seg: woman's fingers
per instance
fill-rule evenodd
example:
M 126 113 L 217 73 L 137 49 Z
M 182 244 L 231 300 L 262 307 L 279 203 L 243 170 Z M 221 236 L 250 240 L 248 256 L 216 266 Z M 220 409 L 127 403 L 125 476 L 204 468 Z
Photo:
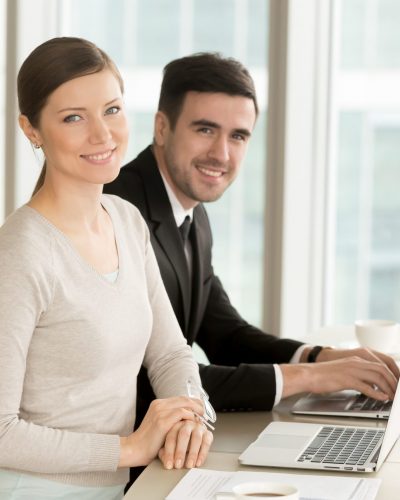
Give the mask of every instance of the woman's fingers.
M 186 458 L 191 452 L 191 462 L 197 460 L 197 454 L 201 445 L 202 433 L 199 433 L 198 429 L 200 425 L 193 421 L 183 421 L 185 422 L 180 422 L 171 429 L 167 436 L 164 447 L 163 456 L 163 460 L 164 466 L 168 469 L 173 467 L 179 469 L 183 467 L 186 460 L 186 465 L 188 462 Z M 195 456 L 193 460 L 193 455 Z
M 166 469 L 172 469 L 175 465 L 175 453 L 177 440 L 177 436 L 182 423 L 180 422 L 174 426 L 168 433 L 166 437 L 165 443 L 163 447 L 160 451 L 159 456 L 163 464 Z
M 213 433 L 208 430 L 206 430 L 201 444 L 196 463 L 196 467 L 199 467 L 204 464 L 205 461 L 213 441 Z
M 165 468 L 169 469 L 174 468 L 180 469 L 184 466 L 191 468 L 204 463 L 213 439 L 212 433 L 201 423 L 196 421 L 184 421 L 176 424 L 168 433 L 163 447 L 159 453 L 159 457 Z
M 192 446 L 192 441 L 196 434 L 196 429 L 200 426 L 196 422 L 186 421 L 181 426 L 178 432 L 176 445 L 175 452 L 174 462 L 175 468 L 180 469 L 185 463 L 186 455 L 189 451 L 189 446 Z M 201 436 L 200 441 L 201 443 Z M 197 459 L 197 452 L 196 457 Z
M 183 466 L 193 430 L 198 426 L 198 414 L 203 414 L 203 404 L 201 400 L 182 396 L 152 401 L 146 414 L 138 429 L 126 439 L 126 452 L 120 461 L 128 466 L 147 465 L 153 458 L 159 455 L 164 464 L 168 468 Z
M 197 424 L 191 435 L 190 443 L 186 459 L 186 468 L 192 468 L 197 466 L 197 462 L 201 462 L 200 457 L 200 451 L 203 445 L 204 447 L 203 452 L 207 447 L 207 438 L 208 434 L 211 434 L 203 424 Z

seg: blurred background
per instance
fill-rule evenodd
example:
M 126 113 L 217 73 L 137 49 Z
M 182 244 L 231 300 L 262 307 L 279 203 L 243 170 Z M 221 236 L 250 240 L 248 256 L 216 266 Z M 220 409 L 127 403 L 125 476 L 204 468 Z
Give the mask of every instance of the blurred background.
M 301 338 L 324 324 L 348 324 L 359 318 L 380 318 L 400 320 L 400 75 L 400 2 L 396 0 L 34 0 L 0 0 L 0 152 L 0 221 L 29 198 L 43 161 L 18 130 L 15 79 L 20 64 L 35 46 L 53 36 L 80 36 L 95 42 L 115 60 L 124 78 L 131 133 L 127 162 L 150 143 L 163 66 L 172 59 L 198 51 L 215 51 L 240 59 L 249 69 L 256 84 L 261 111 L 240 176 L 220 200 L 207 206 L 214 232 L 214 266 L 235 306 L 246 319 L 278 335 Z

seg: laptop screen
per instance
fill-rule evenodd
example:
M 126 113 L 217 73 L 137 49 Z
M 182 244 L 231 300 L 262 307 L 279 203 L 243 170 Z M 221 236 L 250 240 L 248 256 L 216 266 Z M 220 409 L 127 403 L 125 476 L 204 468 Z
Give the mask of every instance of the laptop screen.
M 400 434 L 400 384 L 398 384 L 393 402 L 392 407 L 387 424 L 382 444 L 377 463 L 377 469 L 379 469 L 383 462 L 385 460 L 391 449 L 397 440 Z

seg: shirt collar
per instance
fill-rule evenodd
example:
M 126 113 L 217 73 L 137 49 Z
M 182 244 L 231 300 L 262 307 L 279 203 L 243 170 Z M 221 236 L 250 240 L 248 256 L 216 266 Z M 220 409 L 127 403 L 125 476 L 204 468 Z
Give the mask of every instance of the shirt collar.
M 193 219 L 193 208 L 186 211 L 178 200 L 175 194 L 165 178 L 160 169 L 159 171 L 162 179 L 171 205 L 175 221 L 178 227 L 182 224 L 186 216 L 190 216 L 191 223 Z

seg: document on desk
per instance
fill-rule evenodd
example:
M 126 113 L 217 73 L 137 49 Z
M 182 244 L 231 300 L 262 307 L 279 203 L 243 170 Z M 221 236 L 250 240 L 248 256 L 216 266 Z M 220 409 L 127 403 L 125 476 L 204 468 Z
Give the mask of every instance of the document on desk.
M 203 469 L 191 469 L 165 499 L 170 500 L 218 500 L 218 492 L 231 492 L 233 486 L 244 482 L 255 481 L 268 481 L 281 482 L 294 485 L 298 488 L 300 495 L 300 500 L 374 500 L 382 479 L 372 478 L 359 478 L 327 475 L 291 474 L 240 471 L 236 472 L 219 471 Z

